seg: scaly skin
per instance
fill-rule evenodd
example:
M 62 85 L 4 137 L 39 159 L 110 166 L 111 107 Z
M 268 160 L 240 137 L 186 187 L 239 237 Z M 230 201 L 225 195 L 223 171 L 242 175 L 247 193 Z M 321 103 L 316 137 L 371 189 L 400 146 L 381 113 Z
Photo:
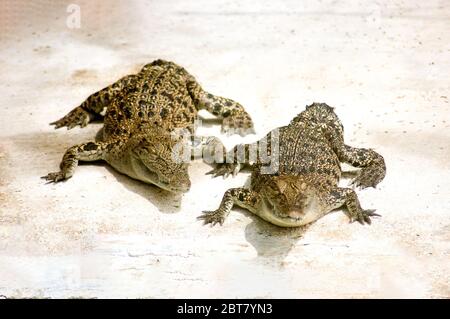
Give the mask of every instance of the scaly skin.
M 187 163 L 180 163 L 173 159 L 173 151 L 180 143 L 179 130 L 186 130 L 193 134 L 195 120 L 199 110 L 204 109 L 210 112 L 222 120 L 222 131 L 229 133 L 238 133 L 242 135 L 252 132 L 253 126 L 251 118 L 241 105 L 233 100 L 213 95 L 203 90 L 192 75 L 183 68 L 172 62 L 157 60 L 144 66 L 139 73 L 126 76 L 109 86 L 91 95 L 79 106 L 59 120 L 52 123 L 56 128 L 65 127 L 70 129 L 78 125 L 83 127 L 96 118 L 104 118 L 103 141 L 92 141 L 69 148 L 64 155 L 58 171 L 42 177 L 53 183 L 65 180 L 72 176 L 79 161 L 91 161 L 104 160 L 119 171 L 129 176 L 158 186 L 171 192 L 187 192 L 190 187 Z
M 228 158 L 234 158 L 234 161 L 220 164 L 211 172 L 214 176 L 235 174 L 245 165 L 252 165 L 251 188 L 234 188 L 225 192 L 220 207 L 214 211 L 206 211 L 199 218 L 206 224 L 222 224 L 235 204 L 243 207 L 271 223 L 284 227 L 292 227 L 301 226 L 315 221 L 335 209 L 343 206 L 347 209 L 351 222 L 356 221 L 362 224 L 371 224 L 371 216 L 380 216 L 372 210 L 363 210 L 354 189 L 337 187 L 342 174 L 340 162 L 345 162 L 362 169 L 352 183 L 362 188 L 375 186 L 382 181 L 386 173 L 386 167 L 383 157 L 371 149 L 355 148 L 345 145 L 343 137 L 343 126 L 331 107 L 323 103 L 313 103 L 291 121 L 289 125 L 270 132 L 266 137 L 267 146 L 262 149 L 269 155 L 274 155 L 273 159 L 278 165 L 277 171 L 266 174 L 261 170 L 267 165 L 259 157 L 254 164 L 249 161 L 250 150 L 256 148 L 259 142 L 236 147 L 228 153 Z M 279 139 L 278 150 L 270 143 L 271 137 L 277 135 Z M 245 157 L 238 161 L 237 156 L 239 148 Z

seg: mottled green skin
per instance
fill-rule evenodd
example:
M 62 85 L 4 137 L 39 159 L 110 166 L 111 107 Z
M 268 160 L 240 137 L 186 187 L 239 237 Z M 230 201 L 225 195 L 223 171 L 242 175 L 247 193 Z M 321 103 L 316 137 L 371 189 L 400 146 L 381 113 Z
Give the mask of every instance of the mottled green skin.
M 66 127 L 70 129 L 78 125 L 83 127 L 96 118 L 103 118 L 104 124 L 102 141 L 93 141 L 72 147 L 67 150 L 61 163 L 59 172 L 51 173 L 43 178 L 55 182 L 70 178 L 74 172 L 79 160 L 86 161 L 104 160 L 119 171 L 133 178 L 156 185 L 164 189 L 175 192 L 186 192 L 191 187 L 188 172 L 188 163 L 175 161 L 173 157 L 174 148 L 179 144 L 181 137 L 174 132 L 183 129 L 193 133 L 198 110 L 205 109 L 222 120 L 222 130 L 226 132 L 245 134 L 253 131 L 253 121 L 241 105 L 233 100 L 213 95 L 203 90 L 192 75 L 175 63 L 162 60 L 157 60 L 144 66 L 139 73 L 126 76 L 109 86 L 91 95 L 83 103 L 61 119 L 53 123 L 55 128 Z
M 211 212 L 206 212 L 200 217 L 205 223 L 222 224 L 234 204 L 244 207 L 266 220 L 279 226 L 288 227 L 300 226 L 313 222 L 338 207 L 345 206 L 348 210 L 351 220 L 371 224 L 370 216 L 375 216 L 374 210 L 363 210 L 354 189 L 337 187 L 342 174 L 340 163 L 345 162 L 362 169 L 354 181 L 354 185 L 362 187 L 374 187 L 385 177 L 386 169 L 383 157 L 371 149 L 354 148 L 344 144 L 342 124 L 331 107 L 323 103 L 313 103 L 291 121 L 289 125 L 270 132 L 266 137 L 267 142 L 271 140 L 272 135 L 277 133 L 279 137 L 279 156 L 274 157 L 278 162 L 278 170 L 270 174 L 262 174 L 264 164 L 259 160 L 252 165 L 251 188 L 235 188 L 227 191 L 218 210 Z M 236 162 L 221 164 L 212 172 L 215 176 L 236 173 L 243 165 Z M 249 150 L 256 145 L 244 145 L 246 156 L 243 164 L 249 164 Z M 275 155 L 274 147 L 269 142 L 266 153 Z M 230 152 L 237 154 L 238 146 Z

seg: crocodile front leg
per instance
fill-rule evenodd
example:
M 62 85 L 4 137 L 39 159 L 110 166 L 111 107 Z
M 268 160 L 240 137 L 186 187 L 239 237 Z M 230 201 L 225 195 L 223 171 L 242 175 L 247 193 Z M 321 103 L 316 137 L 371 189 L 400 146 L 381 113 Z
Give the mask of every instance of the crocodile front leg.
M 256 152 L 258 144 L 256 143 L 251 144 L 242 144 L 236 146 L 224 156 L 222 160 L 216 162 L 217 164 L 215 168 L 206 174 L 213 175 L 213 177 L 222 176 L 225 178 L 231 175 L 236 176 L 238 173 L 244 166 L 254 164 L 258 158 L 252 158 L 251 153 L 256 157 L 257 153 Z
M 217 224 L 222 225 L 226 218 L 229 214 L 233 206 L 236 205 L 247 209 L 254 213 L 256 212 L 258 204 L 260 200 L 259 194 L 251 190 L 244 188 L 233 188 L 226 191 L 224 195 L 221 203 L 218 209 L 214 211 L 203 211 L 203 215 L 198 217 L 199 220 L 203 220 L 205 225 L 210 224 L 213 226 Z
M 370 217 L 377 216 L 382 216 L 375 213 L 375 210 L 373 209 L 366 210 L 362 209 L 358 198 L 356 193 L 353 189 L 347 188 L 334 188 L 330 193 L 327 202 L 329 211 L 340 207 L 345 205 L 348 211 L 350 219 L 350 222 L 358 221 L 359 223 L 364 225 L 364 223 L 371 224 L 371 220 Z
M 103 142 L 89 142 L 84 144 L 76 145 L 71 147 L 66 151 L 60 164 L 60 171 L 47 174 L 48 175 L 41 177 L 51 182 L 57 182 L 62 181 L 68 179 L 73 176 L 75 170 L 78 164 L 78 160 L 85 161 L 91 161 L 102 160 L 104 152 L 108 144 Z
M 203 158 L 204 162 L 208 164 L 212 164 L 217 163 L 222 161 L 226 153 L 226 149 L 220 139 L 216 137 L 212 136 L 194 136 L 194 139 L 192 143 L 191 155 L 191 159 L 199 158 Z

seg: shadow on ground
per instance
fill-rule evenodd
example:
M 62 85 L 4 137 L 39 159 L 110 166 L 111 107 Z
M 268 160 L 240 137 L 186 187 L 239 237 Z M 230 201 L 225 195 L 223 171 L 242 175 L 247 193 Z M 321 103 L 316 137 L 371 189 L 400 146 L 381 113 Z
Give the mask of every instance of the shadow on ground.
M 23 164 L 22 173 L 30 176 L 35 176 L 38 182 L 41 176 L 45 175 L 49 172 L 58 170 L 57 166 L 63 155 L 65 150 L 70 146 L 91 140 L 94 140 L 95 133 L 92 133 L 92 129 L 88 130 L 75 130 L 69 132 L 60 130 L 47 132 L 39 132 L 32 134 L 23 134 L 12 136 L 6 139 L 22 151 L 18 153 L 26 153 L 28 158 L 34 159 L 36 165 L 28 166 Z M 104 167 L 114 176 L 117 181 L 123 185 L 129 190 L 143 197 L 155 205 L 160 212 L 165 213 L 175 213 L 180 210 L 181 196 L 163 190 L 155 186 L 147 184 L 133 179 L 116 171 L 104 161 L 97 162 L 80 162 L 79 166 L 100 166 Z M 19 163 L 25 161 L 22 159 L 16 159 L 12 158 L 14 162 Z M 45 188 L 46 184 L 42 179 L 42 186 Z M 15 152 L 11 152 L 10 156 L 14 156 Z M 66 183 L 74 182 L 69 179 Z
M 163 213 L 175 213 L 180 212 L 181 207 L 182 194 L 176 194 L 163 190 L 156 186 L 148 184 L 142 182 L 131 178 L 118 172 L 113 168 L 105 162 L 101 162 L 107 169 L 116 179 L 120 183 L 125 186 L 125 188 L 137 194 L 146 199 L 157 207 L 158 210 Z
M 257 258 L 266 260 L 266 259 L 272 263 L 282 263 L 292 249 L 296 246 L 298 241 L 302 239 L 304 235 L 310 226 L 308 225 L 302 227 L 288 228 L 284 228 L 273 225 L 263 220 L 256 216 L 252 215 L 252 222 L 245 227 L 245 239 L 254 247 L 257 252 Z

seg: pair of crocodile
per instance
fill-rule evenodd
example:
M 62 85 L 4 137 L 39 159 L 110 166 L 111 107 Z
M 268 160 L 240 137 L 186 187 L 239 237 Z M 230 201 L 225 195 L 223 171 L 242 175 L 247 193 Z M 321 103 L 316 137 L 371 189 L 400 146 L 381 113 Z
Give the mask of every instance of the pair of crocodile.
M 104 160 L 121 173 L 172 192 L 182 193 L 189 191 L 188 161 L 179 161 L 173 151 L 183 142 L 177 130 L 186 130 L 194 134 L 194 124 L 198 111 L 204 109 L 222 121 L 222 132 L 246 134 L 254 129 L 252 119 L 242 105 L 230 99 L 217 96 L 204 91 L 195 78 L 182 67 L 172 62 L 157 60 L 144 66 L 139 73 L 126 76 L 109 86 L 89 96 L 84 102 L 58 121 L 52 123 L 56 128 L 65 127 L 85 126 L 94 119 L 104 119 L 103 139 L 70 147 L 64 154 L 59 171 L 42 177 L 51 182 L 57 182 L 68 179 L 73 175 L 79 161 L 91 161 Z M 219 208 L 214 211 L 206 211 L 199 218 L 206 224 L 222 224 L 234 205 L 243 207 L 267 221 L 281 227 L 293 227 L 305 225 L 320 218 L 334 209 L 345 206 L 351 221 L 370 224 L 372 216 L 379 216 L 372 210 L 363 210 L 354 189 L 337 187 L 342 173 L 340 163 L 344 162 L 361 169 L 352 183 L 359 188 L 374 187 L 385 177 L 386 169 L 383 157 L 371 149 L 357 148 L 346 145 L 343 138 L 343 126 L 332 108 L 324 103 L 313 103 L 291 121 L 289 125 L 274 130 L 258 143 L 235 146 L 229 153 L 224 153 L 211 174 L 215 176 L 236 174 L 245 166 L 250 166 L 252 170 L 250 188 L 233 188 L 226 191 Z M 219 149 L 224 147 L 217 138 L 201 137 L 201 147 Z M 268 172 L 262 156 L 250 156 L 255 149 L 272 159 L 276 169 Z

